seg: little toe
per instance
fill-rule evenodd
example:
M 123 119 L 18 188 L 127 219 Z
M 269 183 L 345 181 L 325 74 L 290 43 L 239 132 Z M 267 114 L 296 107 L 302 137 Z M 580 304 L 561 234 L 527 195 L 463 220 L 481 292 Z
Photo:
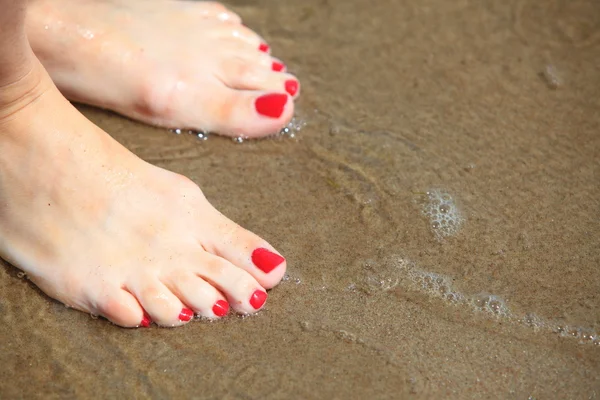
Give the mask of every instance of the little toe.
M 202 251 L 197 257 L 194 272 L 203 279 L 209 282 L 227 297 L 229 303 L 233 309 L 239 313 L 252 313 L 262 308 L 267 298 L 266 290 L 249 274 L 221 257 Z
M 165 283 L 177 296 L 180 300 L 192 309 L 199 315 L 208 318 L 219 318 L 225 316 L 229 310 L 229 304 L 223 295 L 213 286 L 195 274 L 189 273 L 182 273 L 180 274 L 175 274 L 165 278 Z
M 148 327 L 151 321 L 145 313 L 139 303 L 133 295 L 122 289 L 116 289 L 97 302 L 94 306 L 98 314 L 106 318 L 115 324 L 124 327 Z
M 194 314 L 192 310 L 181 302 L 164 284 L 157 279 L 151 279 L 145 282 L 137 282 L 127 287 L 130 292 L 135 295 L 141 305 L 148 315 L 151 320 L 159 325 L 164 326 L 173 327 L 181 325 L 191 320 Z

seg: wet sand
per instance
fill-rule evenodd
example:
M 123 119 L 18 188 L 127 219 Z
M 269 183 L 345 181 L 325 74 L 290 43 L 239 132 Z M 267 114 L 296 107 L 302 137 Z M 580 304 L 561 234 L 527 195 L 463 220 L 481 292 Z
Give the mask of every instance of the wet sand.
M 217 323 L 194 322 L 180 329 L 122 329 L 51 301 L 11 267 L 0 269 L 0 398 L 104 398 L 301 399 L 428 398 L 592 399 L 600 397 L 600 135 L 600 5 L 594 1 L 475 0 L 373 1 L 364 0 L 250 1 L 229 2 L 249 26 L 261 32 L 304 85 L 296 117 L 308 125 L 294 136 L 239 144 L 213 136 L 205 141 L 148 127 L 102 111 L 81 106 L 86 115 L 145 160 L 189 176 L 201 186 L 211 202 L 225 214 L 273 243 L 289 260 L 289 279 L 271 291 L 265 311 L 246 319 L 231 316 Z M 422 211 L 433 189 L 446 191 L 464 220 L 453 236 L 440 236 Z

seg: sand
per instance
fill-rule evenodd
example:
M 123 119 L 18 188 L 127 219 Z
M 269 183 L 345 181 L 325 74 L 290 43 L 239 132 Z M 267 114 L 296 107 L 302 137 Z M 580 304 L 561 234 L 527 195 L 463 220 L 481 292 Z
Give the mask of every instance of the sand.
M 107 112 L 81 106 L 88 117 L 145 160 L 188 176 L 201 186 L 211 202 L 232 219 L 271 241 L 288 259 L 290 278 L 271 291 L 266 310 L 245 319 L 232 316 L 215 323 L 196 321 L 182 328 L 126 330 L 64 307 L 41 293 L 12 267 L 0 268 L 0 398 L 15 398 L 382 399 L 391 398 L 594 399 L 600 396 L 600 280 L 600 75 L 600 6 L 596 1 L 472 0 L 371 1 L 367 0 L 241 1 L 228 3 L 271 43 L 274 51 L 303 82 L 296 120 L 308 124 L 296 135 L 239 144 L 213 135 L 204 141 L 139 124 Z M 440 235 L 423 211 L 435 193 L 446 193 L 452 211 L 463 220 L 449 236 Z

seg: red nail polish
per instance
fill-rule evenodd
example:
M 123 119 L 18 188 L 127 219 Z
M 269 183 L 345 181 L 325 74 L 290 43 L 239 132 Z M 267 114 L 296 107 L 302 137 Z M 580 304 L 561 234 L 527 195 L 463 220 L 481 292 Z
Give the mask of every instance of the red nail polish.
M 185 322 L 191 320 L 194 315 L 194 313 L 191 309 L 185 308 L 183 308 L 179 315 L 179 320 Z
M 215 304 L 212 309 L 213 313 L 219 317 L 223 317 L 224 316 L 228 313 L 229 307 L 229 303 L 223 300 L 218 300 Z
M 284 110 L 285 105 L 287 102 L 287 95 L 283 94 L 269 94 L 258 97 L 255 102 L 255 107 L 258 113 L 265 116 L 273 118 L 279 118 L 282 114 Z
M 259 51 L 266 52 L 264 53 L 268 52 L 270 48 L 269 45 L 265 44 L 266 43 L 261 43 L 259 46 Z
M 287 80 L 285 83 L 285 88 L 286 92 L 293 96 L 297 93 L 299 86 L 299 85 L 298 81 L 294 80 Z
M 250 299 L 250 303 L 253 308 L 257 310 L 263 306 L 268 296 L 267 293 L 261 290 L 256 290 L 252 295 Z
M 151 322 L 151 318 L 144 312 L 143 318 L 141 322 L 140 321 L 140 326 L 146 328 L 150 326 L 152 321 Z
M 285 69 L 285 65 L 282 63 L 275 61 L 272 64 L 272 70 L 278 72 L 280 72 L 284 70 Z
M 261 270 L 266 273 L 270 272 L 286 260 L 283 257 L 264 248 L 258 248 L 253 251 L 251 258 L 253 263 Z

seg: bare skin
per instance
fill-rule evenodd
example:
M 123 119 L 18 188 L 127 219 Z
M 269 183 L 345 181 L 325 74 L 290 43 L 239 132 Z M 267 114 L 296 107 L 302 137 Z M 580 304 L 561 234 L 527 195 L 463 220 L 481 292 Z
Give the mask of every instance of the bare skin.
M 85 118 L 63 97 L 29 47 L 23 26 L 24 13 L 18 1 L 0 0 L 2 35 L 0 39 L 0 256 L 27 273 L 28 277 L 48 295 L 78 310 L 102 316 L 123 327 L 149 326 L 152 321 L 163 326 L 177 326 L 188 322 L 194 314 L 210 318 L 222 317 L 230 308 L 239 313 L 253 313 L 263 307 L 267 297 L 266 290 L 279 283 L 286 269 L 285 260 L 264 240 L 234 223 L 212 207 L 195 184 L 183 176 L 155 167 L 138 158 Z
M 26 27 L 31 46 L 57 86 L 68 99 L 110 109 L 127 116 L 150 124 L 174 128 L 186 128 L 209 131 L 232 136 L 259 137 L 278 132 L 291 119 L 294 109 L 293 98 L 299 95 L 299 83 L 293 75 L 288 74 L 280 61 L 270 56 L 268 47 L 260 36 L 241 24 L 239 16 L 217 3 L 165 0 L 35 0 L 30 2 L 27 12 Z M 258 98 L 263 98 L 261 107 L 257 104 Z M 270 101 L 263 99 L 271 94 Z

